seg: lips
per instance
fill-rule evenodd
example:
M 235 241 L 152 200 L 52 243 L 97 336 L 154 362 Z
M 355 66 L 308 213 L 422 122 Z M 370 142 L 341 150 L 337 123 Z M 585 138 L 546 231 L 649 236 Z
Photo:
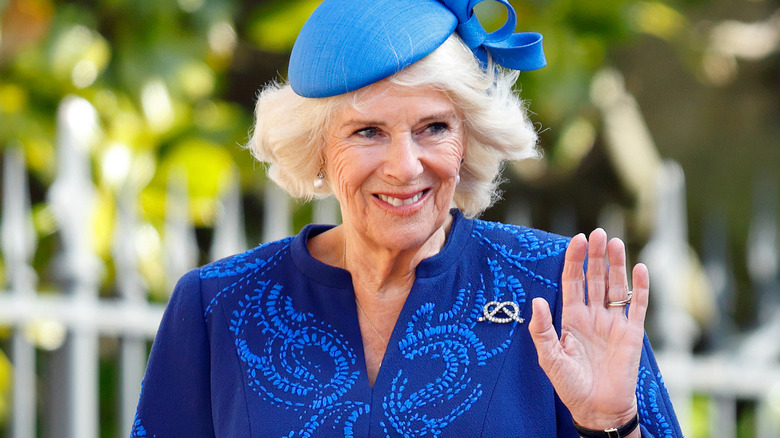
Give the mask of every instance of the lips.
M 410 197 L 406 198 L 400 198 L 387 195 L 383 194 L 377 194 L 376 196 L 383 201 L 395 207 L 406 206 L 414 204 L 422 198 L 427 190 L 423 190 Z

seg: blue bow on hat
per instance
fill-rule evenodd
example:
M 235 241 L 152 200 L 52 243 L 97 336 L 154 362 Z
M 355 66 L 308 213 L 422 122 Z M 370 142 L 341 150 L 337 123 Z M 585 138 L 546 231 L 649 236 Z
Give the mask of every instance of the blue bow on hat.
M 485 66 L 489 55 L 493 61 L 506 68 L 525 71 L 538 69 L 546 65 L 542 44 L 542 36 L 537 33 L 514 33 L 516 14 L 508 0 L 496 0 L 507 7 L 507 22 L 499 29 L 490 33 L 486 32 L 473 13 L 474 6 L 484 0 L 325 0 L 312 14 L 301 31 L 292 50 L 288 73 L 289 82 L 296 93 L 304 97 L 328 97 L 353 91 L 390 76 L 428 55 L 442 44 L 455 31 Z
M 507 21 L 501 28 L 491 33 L 487 33 L 473 12 L 473 8 L 483 0 L 441 0 L 456 16 L 458 20 L 456 31 L 463 41 L 483 64 L 487 64 L 487 53 L 489 52 L 494 62 L 506 68 L 524 71 L 539 69 L 547 65 L 542 48 L 542 34 L 529 32 L 514 33 L 517 21 L 515 10 L 508 0 L 495 0 L 507 6 Z

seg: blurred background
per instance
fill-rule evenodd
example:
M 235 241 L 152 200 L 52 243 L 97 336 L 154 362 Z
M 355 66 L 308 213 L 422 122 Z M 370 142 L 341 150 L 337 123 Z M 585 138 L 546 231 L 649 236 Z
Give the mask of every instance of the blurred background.
M 306 222 L 338 222 L 338 210 L 331 199 L 307 204 L 291 200 L 267 181 L 263 170 L 245 149 L 257 90 L 268 81 L 284 78 L 292 42 L 318 0 L 0 0 L 0 159 L 2 166 L 0 213 L 0 437 L 116 437 L 129 435 L 146 356 L 164 305 L 178 276 L 195 266 L 298 231 Z M 686 435 L 693 437 L 780 437 L 780 302 L 777 204 L 780 160 L 780 6 L 778 0 L 598 0 L 512 0 L 518 15 L 518 30 L 544 33 L 548 67 L 522 74 L 517 85 L 540 131 L 544 158 L 507 166 L 504 199 L 482 216 L 570 235 L 599 226 L 627 241 L 631 259 L 649 264 L 653 286 L 648 330 Z M 476 11 L 488 31 L 502 26 L 506 15 L 500 2 L 482 2 Z

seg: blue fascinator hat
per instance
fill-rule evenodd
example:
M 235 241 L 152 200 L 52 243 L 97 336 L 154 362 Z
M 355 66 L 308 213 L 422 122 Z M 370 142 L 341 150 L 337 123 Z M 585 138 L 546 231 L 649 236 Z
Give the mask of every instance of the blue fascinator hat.
M 293 47 L 287 77 L 292 88 L 299 96 L 315 98 L 333 96 L 353 91 L 386 78 L 420 60 L 437 48 L 455 31 L 485 66 L 489 54 L 495 63 L 507 68 L 526 71 L 538 69 L 546 65 L 540 34 L 528 32 L 515 33 L 516 15 L 508 0 L 496 0 L 507 7 L 507 21 L 499 30 L 487 33 L 473 13 L 474 6 L 484 0 L 324 0 L 306 22 Z

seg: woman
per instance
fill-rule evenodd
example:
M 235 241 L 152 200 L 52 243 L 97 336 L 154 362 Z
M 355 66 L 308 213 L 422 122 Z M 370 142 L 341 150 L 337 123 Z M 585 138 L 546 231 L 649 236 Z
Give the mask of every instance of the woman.
M 495 200 L 502 162 L 535 156 L 536 134 L 512 88 L 517 75 L 494 65 L 517 69 L 539 68 L 545 63 L 538 34 L 514 34 L 514 12 L 508 2 L 509 21 L 501 30 L 487 35 L 472 14 L 473 1 L 403 0 L 326 0 L 313 14 L 299 36 L 291 56 L 288 85 L 269 85 L 260 95 L 251 147 L 256 157 L 268 163 L 271 178 L 295 197 L 336 196 L 344 219 L 340 226 L 308 225 L 296 236 L 265 245 L 187 273 L 174 291 L 151 354 L 132 436 L 182 437 L 341 436 L 535 436 L 682 436 L 643 329 L 649 286 L 648 270 L 640 264 L 633 268 L 633 293 L 628 288 L 623 243 L 599 230 L 570 240 L 536 230 L 472 219 Z

